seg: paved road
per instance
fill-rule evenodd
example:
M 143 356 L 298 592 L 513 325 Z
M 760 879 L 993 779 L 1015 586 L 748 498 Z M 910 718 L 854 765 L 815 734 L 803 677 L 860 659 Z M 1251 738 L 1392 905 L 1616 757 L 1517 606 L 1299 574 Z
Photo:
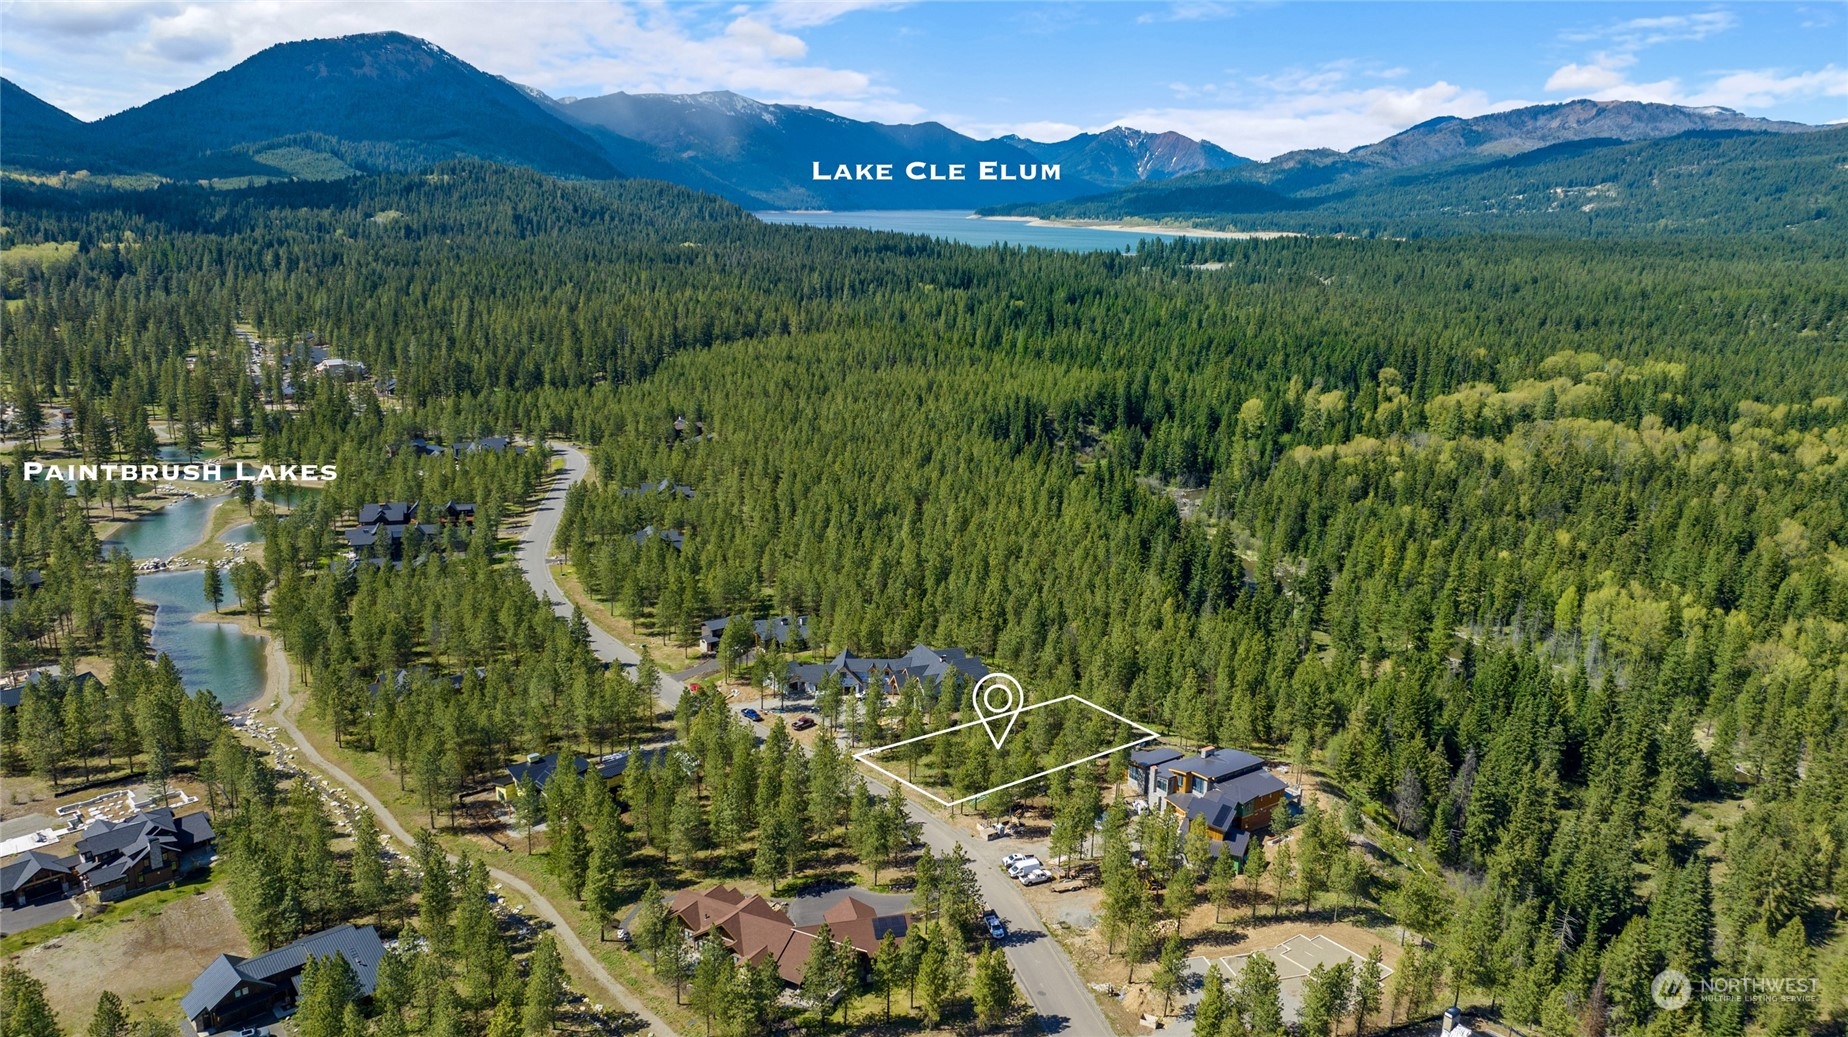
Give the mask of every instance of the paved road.
M 1063 946 L 1043 926 L 1019 885 L 1001 869 L 1001 857 L 1015 845 L 1004 840 L 995 848 L 914 803 L 908 803 L 911 816 L 922 825 L 921 836 L 934 852 L 949 851 L 959 842 L 970 857 L 984 900 L 1007 921 L 1011 934 L 1003 949 L 1019 984 L 1047 1032 L 1063 1032 L 1078 1037 L 1096 1037 L 1115 1033 L 1090 989 L 1083 983 Z M 869 780 L 867 785 L 885 795 L 885 787 Z
M 568 620 L 573 612 L 573 605 L 557 583 L 546 560 L 551 555 L 567 491 L 588 473 L 588 459 L 578 448 L 564 444 L 552 444 L 564 461 L 563 473 L 555 479 L 533 511 L 530 523 L 519 535 L 517 562 L 536 594 L 551 601 L 555 612 Z M 592 622 L 589 626 L 591 646 L 599 658 L 632 667 L 640 662 L 640 654 Z M 657 684 L 657 695 L 670 713 L 674 709 L 686 686 L 679 680 L 663 672 Z
M 1098 1037 L 1115 1033 L 1090 991 L 1078 975 L 1062 945 L 1039 927 L 1039 918 L 1016 883 L 999 868 L 1003 850 L 995 850 L 913 803 L 910 814 L 922 825 L 922 837 L 936 851 L 947 851 L 961 841 L 974 863 L 985 900 L 1007 920 L 1013 935 L 1004 950 L 1021 986 L 1047 1032 L 1066 1032 L 1076 1037 Z M 535 509 L 530 525 L 521 533 L 517 559 L 535 593 L 550 599 L 559 615 L 569 618 L 572 606 L 557 584 L 546 562 L 558 527 L 566 491 L 586 475 L 589 461 L 580 450 L 566 444 L 553 444 L 564 460 L 563 476 L 555 480 Z M 591 623 L 591 644 L 599 657 L 632 665 L 640 659 L 637 651 Z M 658 695 L 669 710 L 674 709 L 685 685 L 664 673 L 658 685 Z
M 525 900 L 524 913 L 535 915 L 549 922 L 561 949 L 577 961 L 585 972 L 626 1010 L 642 1019 L 658 1037 L 673 1037 L 674 1031 L 617 981 L 579 938 L 570 924 L 552 904 L 521 878 L 500 869 L 489 867 L 490 876 L 508 890 L 516 891 Z M 295 704 L 285 681 L 278 689 L 279 704 L 273 715 L 277 723 L 288 733 L 303 756 L 326 775 L 351 790 L 372 812 L 379 824 L 409 850 L 417 845 L 415 838 L 371 791 L 321 754 L 295 724 L 290 714 Z M 278 673 L 288 673 L 279 642 L 270 637 L 268 665 Z

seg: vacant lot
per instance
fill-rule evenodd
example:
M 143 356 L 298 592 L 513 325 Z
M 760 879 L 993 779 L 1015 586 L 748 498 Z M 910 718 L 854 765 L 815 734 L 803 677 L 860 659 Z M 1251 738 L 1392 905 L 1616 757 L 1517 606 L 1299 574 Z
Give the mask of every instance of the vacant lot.
M 80 1032 L 87 1024 L 99 995 L 105 990 L 114 990 L 136 1015 L 148 1012 L 178 1024 L 177 1003 L 206 964 L 220 953 L 248 954 L 249 947 L 237 927 L 227 900 L 221 888 L 212 885 L 199 894 L 184 896 L 154 912 L 112 920 L 106 916 L 75 931 L 8 958 L 45 982 L 49 999 L 68 1032 Z

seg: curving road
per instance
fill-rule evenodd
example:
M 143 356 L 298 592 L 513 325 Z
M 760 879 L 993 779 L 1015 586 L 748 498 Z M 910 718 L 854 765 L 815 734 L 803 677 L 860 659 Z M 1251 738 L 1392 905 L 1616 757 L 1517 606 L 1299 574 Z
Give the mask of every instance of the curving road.
M 532 511 L 530 523 L 520 533 L 516 556 L 517 563 L 536 594 L 551 603 L 555 613 L 569 621 L 573 610 L 571 601 L 558 585 L 547 561 L 560 523 L 566 495 L 570 487 L 583 480 L 589 469 L 588 459 L 581 450 L 567 444 L 552 444 L 556 453 L 562 457 L 564 466 Z M 640 662 L 640 656 L 636 649 L 611 635 L 595 623 L 588 624 L 591 647 L 599 658 L 633 668 Z M 657 696 L 671 713 L 686 688 L 680 681 L 662 672 L 656 688 Z
M 1004 950 L 1023 992 L 1034 1007 L 1042 1027 L 1049 1032 L 1065 1032 L 1078 1037 L 1101 1037 L 1115 1032 L 1061 944 L 1050 933 L 1027 926 L 1041 921 L 1016 884 L 1000 868 L 1001 851 L 975 841 L 946 821 L 911 802 L 909 812 L 920 825 L 923 838 L 936 852 L 947 851 L 961 842 L 974 863 L 976 875 L 987 903 L 1006 918 L 1014 933 Z M 550 599 L 556 612 L 568 620 L 573 607 L 558 586 L 546 561 L 558 528 L 566 492 L 588 473 L 588 460 L 580 450 L 567 444 L 552 444 L 564 460 L 564 467 L 535 509 L 529 526 L 521 532 L 517 561 L 537 595 Z M 600 658 L 633 665 L 640 659 L 637 650 L 590 623 L 591 645 Z M 656 692 L 671 711 L 684 691 L 684 684 L 663 673 Z M 869 781 L 869 786 L 883 791 L 883 786 Z
M 675 1032 L 608 972 L 553 904 L 522 879 L 501 869 L 489 867 L 488 874 L 497 882 L 525 897 L 524 913 L 536 915 L 549 923 L 561 950 L 577 961 L 583 971 L 625 1010 L 642 1019 L 658 1035 L 673 1037 Z M 352 791 L 372 812 L 379 825 L 409 851 L 417 844 L 414 836 L 371 791 L 321 754 L 303 734 L 291 716 L 295 701 L 288 687 L 292 682 L 285 677 L 277 686 L 278 703 L 272 714 L 280 727 L 289 734 L 302 756 L 329 777 Z M 267 663 L 272 673 L 289 674 L 288 663 L 276 638 L 270 636 Z

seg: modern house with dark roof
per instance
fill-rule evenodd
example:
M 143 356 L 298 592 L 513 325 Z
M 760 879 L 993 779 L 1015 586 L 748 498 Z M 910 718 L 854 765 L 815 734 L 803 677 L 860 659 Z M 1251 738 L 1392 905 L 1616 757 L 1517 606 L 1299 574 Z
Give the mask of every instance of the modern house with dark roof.
M 0 602 L 10 602 L 24 596 L 27 592 L 36 590 L 43 585 L 43 576 L 40 570 L 0 567 Z
M 646 545 L 650 539 L 658 539 L 676 550 L 684 550 L 685 535 L 681 531 L 672 529 L 658 529 L 651 524 L 631 536 L 632 540 L 639 545 Z
M 785 648 L 792 648 L 809 642 L 809 616 L 781 616 L 753 621 L 755 641 L 759 646 L 774 643 Z M 716 652 L 725 630 L 730 624 L 730 617 L 722 617 L 702 623 L 699 638 L 699 649 L 706 654 Z
M 693 499 L 696 493 L 690 485 L 674 483 L 669 477 L 653 482 L 646 481 L 634 487 L 623 487 L 618 490 L 618 496 L 642 496 L 656 493 L 677 496 L 686 499 Z
M 154 888 L 206 867 L 212 855 L 215 836 L 209 818 L 203 811 L 176 817 L 170 809 L 163 808 L 135 814 L 117 823 L 100 818 L 85 828 L 84 835 L 73 844 L 76 851 L 74 869 L 86 891 L 96 894 L 102 901 L 113 901 Z
M 1154 793 L 1154 778 L 1158 767 L 1182 758 L 1185 754 L 1169 746 L 1152 746 L 1132 753 L 1127 770 L 1126 781 L 1137 797 L 1146 797 Z
M 71 897 L 81 890 L 81 882 L 75 874 L 76 857 L 58 857 L 43 851 L 29 850 L 0 866 L 0 907 L 15 908 Z
M 1153 764 L 1149 795 L 1151 801 L 1160 796 L 1182 819 L 1184 825 L 1204 824 L 1216 839 L 1232 839 L 1230 833 L 1267 828 L 1273 810 L 1285 800 L 1287 784 L 1268 771 L 1260 757 L 1235 749 L 1205 749 L 1199 754 Z
M 828 662 L 811 664 L 791 663 L 786 669 L 784 680 L 786 694 L 798 696 L 811 694 L 830 675 L 838 676 L 845 691 L 862 699 L 870 688 L 878 688 L 887 693 L 895 693 L 912 679 L 927 687 L 941 682 L 953 673 L 971 684 L 990 672 L 980 659 L 957 647 L 940 651 L 919 643 L 903 656 L 889 659 L 862 658 L 844 650 Z
M 722 885 L 706 890 L 683 890 L 675 896 L 669 908 L 695 939 L 714 932 L 729 950 L 743 963 L 755 965 L 767 959 L 775 962 L 779 976 L 789 985 L 800 985 L 821 924 L 796 926 L 780 908 L 762 897 Z M 888 931 L 902 942 L 908 932 L 911 918 L 904 914 L 882 914 L 873 905 L 849 895 L 828 909 L 822 916 L 836 945 L 851 944 L 863 971 L 870 963 L 870 956 Z
M 473 440 L 466 440 L 459 442 L 452 447 L 452 452 L 457 458 L 478 453 L 501 454 L 511 449 L 516 455 L 523 455 L 526 448 L 513 444 L 511 438 L 504 436 L 491 436 Z
M 375 696 L 388 687 L 395 692 L 401 693 L 409 690 L 417 680 L 432 680 L 430 668 L 421 666 L 411 669 L 398 669 L 388 674 L 381 671 L 377 679 L 367 685 L 368 693 Z M 434 680 L 447 680 L 453 690 L 460 691 L 465 681 L 465 674 L 455 673 Z M 474 671 L 477 679 L 485 678 L 487 670 L 482 667 L 476 667 Z
M 530 778 L 536 789 L 543 791 L 545 785 L 558 770 L 559 754 L 555 752 L 541 756 L 533 753 L 523 762 L 509 765 L 494 781 L 497 799 L 507 803 L 516 797 L 519 782 Z M 643 758 L 657 763 L 669 750 L 665 746 L 608 754 L 593 760 L 579 755 L 572 761 L 579 778 L 586 776 L 594 766 L 596 774 L 606 787 L 613 788 L 631 764 Z
M 359 525 L 366 526 L 382 523 L 388 526 L 402 526 L 415 520 L 419 506 L 418 502 L 385 502 L 383 503 L 369 503 L 361 506 L 358 513 Z
M 0 708 L 15 708 L 19 706 L 27 689 L 36 686 L 44 686 L 55 695 L 84 690 L 93 683 L 99 692 L 103 686 L 95 675 L 86 671 L 67 678 L 61 677 L 56 667 L 48 667 L 31 671 L 16 681 L 0 686 Z
M 301 938 L 269 952 L 247 959 L 232 955 L 220 955 L 209 964 L 182 999 L 181 1009 L 196 1034 L 202 1035 L 257 1019 L 294 1004 L 299 997 L 301 975 L 309 960 L 343 956 L 356 974 L 360 998 L 370 997 L 376 986 L 378 965 L 386 950 L 375 928 L 346 924 Z

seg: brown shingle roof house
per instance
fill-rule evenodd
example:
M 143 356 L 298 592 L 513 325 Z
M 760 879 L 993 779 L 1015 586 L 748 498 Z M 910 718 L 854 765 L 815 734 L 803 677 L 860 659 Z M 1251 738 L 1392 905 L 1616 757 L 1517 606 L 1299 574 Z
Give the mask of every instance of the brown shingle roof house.
M 796 926 L 780 908 L 762 897 L 721 885 L 707 890 L 683 890 L 674 896 L 670 909 L 697 938 L 715 930 L 728 949 L 746 963 L 757 964 L 767 959 L 776 961 L 779 976 L 792 985 L 800 983 L 820 925 Z M 902 941 L 909 927 L 909 917 L 903 914 L 882 915 L 871 905 L 849 896 L 833 906 L 822 916 L 837 944 L 851 943 L 864 966 L 885 932 L 891 932 Z

